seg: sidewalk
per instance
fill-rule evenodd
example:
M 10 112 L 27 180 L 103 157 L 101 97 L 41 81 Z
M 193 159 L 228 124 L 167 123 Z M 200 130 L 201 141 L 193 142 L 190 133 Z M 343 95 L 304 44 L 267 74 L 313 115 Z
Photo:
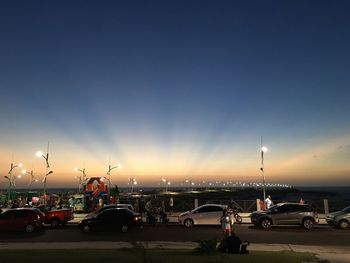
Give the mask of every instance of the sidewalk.
M 327 260 L 332 263 L 350 263 L 350 251 L 349 247 L 315 246 L 294 245 L 284 244 L 252 244 L 247 248 L 251 251 L 282 251 L 305 252 L 317 254 L 317 257 L 323 260 Z M 27 250 L 44 249 L 42 250 L 51 249 L 109 249 L 128 248 L 132 248 L 135 246 L 128 242 L 55 242 L 46 242 L 44 243 L 0 243 L 0 250 Z M 194 249 L 198 244 L 194 242 L 168 242 L 160 241 L 158 242 L 138 242 L 147 248 L 158 248 L 181 249 Z

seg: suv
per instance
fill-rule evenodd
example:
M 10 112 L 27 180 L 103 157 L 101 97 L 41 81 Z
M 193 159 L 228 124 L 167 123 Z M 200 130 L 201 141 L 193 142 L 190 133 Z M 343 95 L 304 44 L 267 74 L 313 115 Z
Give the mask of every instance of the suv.
M 349 228 L 350 226 L 350 206 L 347 207 L 343 209 L 343 210 L 331 213 L 326 215 L 326 220 L 328 224 L 337 226 L 343 229 Z
M 291 203 L 281 203 L 271 207 L 265 211 L 261 211 L 253 212 L 250 217 L 253 224 L 262 228 L 266 229 L 273 225 L 300 225 L 309 230 L 313 227 L 315 223 L 318 223 L 318 219 L 317 212 L 310 206 L 305 204 Z
M 45 216 L 40 210 L 33 208 L 17 208 L 15 209 L 10 209 L 0 214 L 0 231 L 24 231 L 28 233 L 35 232 L 33 231 L 43 229 L 43 225 Z

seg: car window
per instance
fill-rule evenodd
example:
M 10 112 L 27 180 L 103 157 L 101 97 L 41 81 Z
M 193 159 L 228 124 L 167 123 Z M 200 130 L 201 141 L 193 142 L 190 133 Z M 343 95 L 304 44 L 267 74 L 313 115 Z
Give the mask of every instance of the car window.
M 217 206 L 206 206 L 202 207 L 197 210 L 199 212 L 197 213 L 212 212 L 221 212 L 224 210 L 221 207 Z
M 291 205 L 282 205 L 278 207 L 277 210 L 279 213 L 287 213 L 292 211 Z
M 350 213 L 350 206 L 347 207 L 342 210 L 342 211 L 348 213 Z
M 6 220 L 11 219 L 13 212 L 14 211 L 7 211 L 5 212 L 0 215 L 0 219 L 2 220 Z
M 307 205 L 303 205 L 302 207 L 301 205 L 302 211 L 309 212 L 313 212 L 314 210 L 311 206 Z
M 114 209 L 109 209 L 107 210 L 106 210 L 97 215 L 98 218 L 101 219 L 106 219 L 114 217 L 115 215 Z
M 28 213 L 28 211 L 24 210 L 17 210 L 16 212 L 15 210 L 14 217 L 15 218 L 23 218 L 27 217 Z
M 289 211 L 292 212 L 306 211 L 306 208 L 305 210 L 304 206 L 299 205 L 295 204 L 297 205 L 290 205 Z

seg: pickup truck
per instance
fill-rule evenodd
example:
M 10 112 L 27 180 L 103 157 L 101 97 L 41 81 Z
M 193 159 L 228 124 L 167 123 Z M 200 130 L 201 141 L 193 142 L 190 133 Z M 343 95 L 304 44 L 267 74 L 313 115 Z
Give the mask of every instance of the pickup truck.
M 73 210 L 68 208 L 60 209 L 51 208 L 50 206 L 46 206 L 43 205 L 36 207 L 40 210 L 45 214 L 45 224 L 50 224 L 53 228 L 57 228 L 59 225 L 63 225 L 74 218 Z

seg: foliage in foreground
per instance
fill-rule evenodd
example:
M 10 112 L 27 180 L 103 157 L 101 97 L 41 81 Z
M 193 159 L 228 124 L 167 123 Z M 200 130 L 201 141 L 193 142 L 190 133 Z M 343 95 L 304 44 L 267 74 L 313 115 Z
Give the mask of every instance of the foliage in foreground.
M 307 261 L 311 261 L 315 262 L 315 258 L 310 253 L 298 253 L 289 251 L 277 252 L 250 252 L 250 254 L 241 255 L 216 253 L 214 254 L 199 254 L 191 250 L 165 249 L 148 249 L 144 247 L 137 247 L 129 249 L 109 249 L 103 250 L 99 249 L 55 250 L 2 250 L 0 254 L 0 263 L 17 263 L 23 262 L 30 263 L 45 262 L 55 263 L 88 262 L 102 262 L 107 263 L 112 262 L 135 263 L 159 263 L 163 262 L 170 263 L 206 263 L 213 262 L 217 263 L 232 262 L 249 263 L 247 262 L 292 263 L 299 263 Z

